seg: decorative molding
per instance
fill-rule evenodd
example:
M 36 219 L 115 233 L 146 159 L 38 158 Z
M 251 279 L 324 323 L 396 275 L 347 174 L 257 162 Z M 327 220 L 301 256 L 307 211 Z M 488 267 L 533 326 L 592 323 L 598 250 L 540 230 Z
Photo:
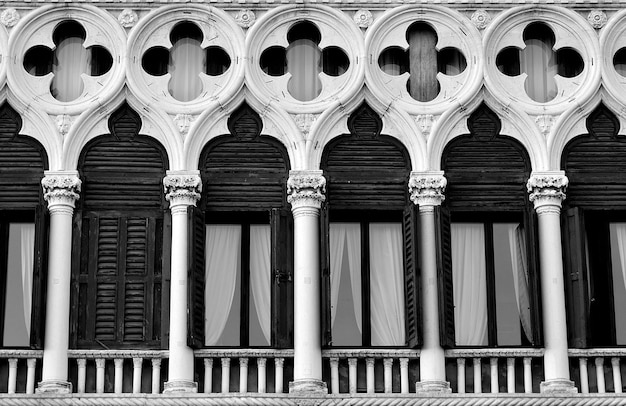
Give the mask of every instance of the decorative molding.
M 131 28 L 138 22 L 139 18 L 137 14 L 134 10 L 130 9 L 123 9 L 118 16 L 118 21 L 122 27 L 127 28 Z
M 434 115 L 430 114 L 423 115 L 419 115 L 415 116 L 415 121 L 423 136 L 427 139 L 430 135 L 432 128 L 436 123 L 436 119 Z
M 200 176 L 187 174 L 188 175 L 168 175 L 163 179 L 163 183 L 166 200 L 170 202 L 170 206 L 177 205 L 195 205 L 201 196 L 202 186 L 202 182 Z
M 535 118 L 535 122 L 537 126 L 538 126 L 541 133 L 545 136 L 549 135 L 550 132 L 555 122 L 556 121 L 554 117 L 550 115 L 540 115 Z
M 177 114 L 173 119 L 178 128 L 180 133 L 183 137 L 186 136 L 194 120 L 193 116 L 189 114 Z
M 8 8 L 3 10 L 0 16 L 0 21 L 5 27 L 9 28 L 13 27 L 17 24 L 21 17 L 18 11 L 14 8 Z
M 588 21 L 594 29 L 600 29 L 604 27 L 608 21 L 608 18 L 605 12 L 601 10 L 591 10 L 586 17 Z
M 367 28 L 372 24 L 374 19 L 372 14 L 369 10 L 365 9 L 360 9 L 355 12 L 353 19 L 356 25 L 361 28 Z
M 238 11 L 234 18 L 236 22 L 240 27 L 244 28 L 248 28 L 252 26 L 256 21 L 256 16 L 254 12 L 249 9 L 243 9 Z
M 304 114 L 296 114 L 292 116 L 296 124 L 301 131 L 306 137 L 309 133 L 311 128 L 316 121 L 320 114 L 302 113 Z
M 59 204 L 70 206 L 73 208 L 75 205 L 75 201 L 79 199 L 79 193 L 81 190 L 81 180 L 75 175 L 48 175 L 43 178 L 41 182 L 43 190 L 44 199 L 47 201 L 49 206 Z
M 422 206 L 439 206 L 445 199 L 444 193 L 447 181 L 442 172 L 434 173 L 411 173 L 408 184 L 410 199 L 414 204 Z
M 55 123 L 60 134 L 63 136 L 67 135 L 74 121 L 72 117 L 66 114 L 56 115 Z
M 563 173 L 554 173 L 547 172 L 543 173 L 533 173 L 527 183 L 527 189 L 530 195 L 529 197 L 530 201 L 534 203 L 536 210 L 539 206 L 546 205 L 555 205 L 560 206 L 562 201 L 566 198 L 565 191 L 568 185 L 568 179 Z
M 470 19 L 477 29 L 482 30 L 486 28 L 490 24 L 492 19 L 490 15 L 486 10 L 482 9 L 477 9 L 472 15 Z
M 307 207 L 320 208 L 325 199 L 326 187 L 326 180 L 322 175 L 322 171 L 290 171 L 290 175 L 287 182 L 287 202 L 291 204 L 293 209 L 300 207 Z

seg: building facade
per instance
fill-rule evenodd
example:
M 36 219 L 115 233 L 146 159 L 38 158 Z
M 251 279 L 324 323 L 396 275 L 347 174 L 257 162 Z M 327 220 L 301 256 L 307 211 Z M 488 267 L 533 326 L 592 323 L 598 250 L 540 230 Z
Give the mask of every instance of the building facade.
M 625 404 L 622 379 L 626 373 L 626 190 L 626 10 L 615 2 L 482 2 L 477 5 L 459 1 L 219 1 L 189 2 L 71 1 L 51 4 L 10 0 L 0 10 L 0 400 L 11 405 L 34 404 L 364 405 L 443 404 Z

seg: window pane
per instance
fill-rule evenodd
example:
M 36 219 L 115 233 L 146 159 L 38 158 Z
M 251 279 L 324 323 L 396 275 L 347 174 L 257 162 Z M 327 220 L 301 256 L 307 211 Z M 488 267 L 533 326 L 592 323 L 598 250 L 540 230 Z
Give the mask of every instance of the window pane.
M 74 100 L 82 94 L 83 88 L 83 83 L 81 74 L 90 72 L 89 53 L 83 46 L 85 36 L 85 32 L 80 24 L 73 22 L 64 22 L 54 31 L 54 40 L 56 44 L 55 57 L 53 64 L 53 70 L 54 76 L 51 85 L 52 95 L 59 101 L 66 102 Z
M 355 223 L 330 223 L 330 262 L 331 284 L 331 303 L 332 335 L 334 346 L 362 346 L 362 318 L 361 275 L 361 250 L 360 225 Z
M 455 335 L 457 345 L 488 345 L 487 325 L 488 321 L 487 304 L 485 245 L 484 225 L 480 223 L 451 223 L 452 264 L 454 293 L 454 301 Z
M 250 225 L 250 284 L 251 298 L 249 302 L 249 315 L 250 319 L 249 332 L 249 344 L 252 346 L 269 346 L 271 341 L 271 237 L 270 225 Z
M 3 344 L 8 347 L 27 347 L 30 343 L 30 325 L 31 319 L 32 285 L 34 258 L 34 244 L 35 228 L 34 224 L 10 223 L 9 228 L 9 235 L 7 273 L 6 302 Z
M 205 315 L 206 319 L 205 344 L 209 346 L 219 345 L 224 346 L 239 346 L 240 339 L 241 268 L 240 264 L 241 250 L 241 225 L 208 225 L 206 229 L 206 293 L 205 302 L 206 306 Z
M 626 345 L 626 318 L 622 310 L 626 308 L 626 290 L 625 286 L 626 278 L 626 223 L 611 223 L 610 226 L 612 271 L 615 323 L 616 345 Z
M 169 90 L 172 96 L 176 99 L 183 102 L 190 101 L 198 97 L 202 91 L 203 87 L 199 74 L 206 71 L 206 52 L 201 48 L 201 44 L 203 36 L 202 31 L 194 24 L 187 22 L 178 24 L 172 31 L 171 36 L 172 47 L 170 51 L 170 58 L 168 66 L 168 71 L 171 75 L 169 86 Z
M 371 315 L 371 345 L 376 346 L 400 346 L 405 345 L 405 316 L 403 262 L 403 239 L 401 223 L 372 223 L 369 228 L 370 283 Z

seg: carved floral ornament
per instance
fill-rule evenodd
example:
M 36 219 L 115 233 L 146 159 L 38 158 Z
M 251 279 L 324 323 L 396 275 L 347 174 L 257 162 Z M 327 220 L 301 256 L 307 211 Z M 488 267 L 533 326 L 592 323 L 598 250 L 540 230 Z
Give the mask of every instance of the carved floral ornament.
M 287 185 L 287 202 L 291 204 L 301 203 L 315 205 L 319 205 L 325 201 L 326 185 L 326 179 L 321 175 L 321 171 L 316 171 L 314 172 L 308 172 L 294 173 L 288 178 Z
M 173 202 L 180 199 L 185 200 L 192 204 L 199 200 L 201 196 L 200 194 L 202 190 L 202 182 L 200 177 L 196 175 L 168 175 L 163 179 L 164 190 L 166 197 L 166 201 Z
M 3 10 L 1 14 L 0 15 L 0 21 L 5 27 L 10 28 L 16 25 L 20 18 L 20 15 L 18 11 L 14 8 L 8 8 L 4 10 Z
M 420 205 L 425 205 L 436 206 L 441 204 L 445 199 L 444 192 L 447 185 L 447 180 L 442 174 L 414 174 L 409 178 L 408 187 L 411 201 L 415 204 Z
M 483 9 L 478 9 L 472 14 L 471 18 L 470 18 L 472 22 L 479 30 L 483 30 L 484 29 L 489 25 L 491 21 L 491 17 L 487 11 Z
M 557 174 L 535 174 L 530 177 L 527 183 L 527 190 L 530 195 L 528 199 L 536 204 L 543 202 L 550 203 L 559 203 L 566 198 L 565 191 L 569 182 L 567 177 L 565 175 Z
M 125 9 L 120 12 L 120 13 L 118 17 L 118 21 L 122 27 L 126 28 L 130 28 L 134 26 L 138 21 L 139 19 L 137 13 L 133 10 L 129 9 Z
M 243 28 L 249 28 L 255 23 L 256 19 L 254 12 L 248 9 L 241 9 L 235 16 L 235 20 L 237 24 Z
M 51 203 L 55 200 L 60 200 L 72 205 L 75 201 L 79 199 L 79 193 L 81 190 L 81 181 L 76 175 L 50 175 L 43 178 L 41 182 L 43 190 L 44 198 L 47 202 Z
M 587 19 L 593 28 L 598 29 L 599 29 L 603 28 L 606 24 L 608 20 L 608 18 L 605 12 L 601 10 L 591 10 L 588 15 Z
M 355 12 L 355 13 L 353 18 L 356 25 L 361 28 L 366 28 L 370 26 L 373 22 L 373 17 L 372 13 L 368 10 L 364 9 L 360 9 Z

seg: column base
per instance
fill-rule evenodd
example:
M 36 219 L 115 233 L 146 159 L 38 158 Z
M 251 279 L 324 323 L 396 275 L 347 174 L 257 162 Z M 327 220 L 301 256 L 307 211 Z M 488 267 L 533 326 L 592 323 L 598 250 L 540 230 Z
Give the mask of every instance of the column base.
M 446 381 L 432 380 L 428 380 L 424 381 L 416 382 L 415 386 L 416 388 L 416 393 L 421 394 L 430 394 L 439 393 L 443 394 L 447 393 L 451 393 L 450 383 Z
M 72 393 L 72 383 L 70 382 L 59 380 L 44 380 L 46 381 L 41 381 L 36 389 L 36 393 L 57 394 L 68 394 Z
M 184 380 L 176 380 L 172 381 L 168 381 L 164 383 L 164 389 L 163 393 L 177 394 L 182 393 L 197 393 L 198 388 L 198 384 L 196 382 Z
M 313 379 L 301 379 L 289 383 L 289 393 L 298 396 L 302 395 L 309 396 L 328 395 L 328 389 L 326 384 L 324 381 Z
M 554 379 L 552 380 L 547 380 L 540 383 L 540 392 L 543 394 L 564 394 L 566 395 L 579 393 L 575 386 L 574 382 L 567 379 Z

